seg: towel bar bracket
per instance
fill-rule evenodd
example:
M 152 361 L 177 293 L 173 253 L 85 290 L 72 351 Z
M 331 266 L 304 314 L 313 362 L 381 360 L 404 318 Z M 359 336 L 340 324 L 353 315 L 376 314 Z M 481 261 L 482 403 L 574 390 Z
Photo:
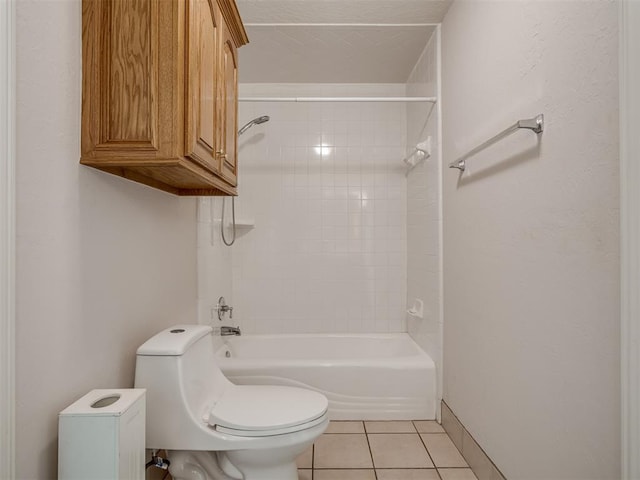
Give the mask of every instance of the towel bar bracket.
M 532 119 L 527 119 L 518 121 L 518 128 L 524 128 L 529 129 L 533 131 L 537 134 L 542 133 L 544 129 L 544 117 L 542 114 L 541 114 Z

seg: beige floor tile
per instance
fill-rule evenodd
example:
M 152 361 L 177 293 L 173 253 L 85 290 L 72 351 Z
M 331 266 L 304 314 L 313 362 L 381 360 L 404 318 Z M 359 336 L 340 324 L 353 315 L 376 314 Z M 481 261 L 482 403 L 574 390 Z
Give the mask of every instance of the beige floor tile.
M 416 430 L 411 421 L 365 421 L 365 428 L 367 433 L 415 433 Z
M 311 469 L 313 465 L 312 466 L 313 454 L 313 446 L 310 446 L 307 450 L 298 456 L 296 460 L 297 466 L 300 469 Z
M 437 471 L 433 469 L 376 469 L 377 480 L 440 480 Z
M 419 433 L 445 433 L 443 427 L 434 420 L 430 420 L 426 421 L 415 421 L 413 422 L 416 428 Z
M 467 468 L 446 468 L 442 469 L 437 469 L 442 479 L 443 480 L 477 480 L 477 478 L 474 474 L 472 470 Z
M 337 434 L 338 433 L 365 433 L 363 422 L 359 421 L 331 421 L 325 433 Z
M 377 480 L 373 469 L 346 469 L 344 470 L 314 470 L 314 480 Z
M 324 434 L 315 442 L 314 451 L 314 468 L 373 468 L 373 466 L 366 435 L 362 434 Z
M 432 468 L 433 464 L 430 459 L 418 435 L 419 434 L 372 434 L 368 436 L 375 467 L 378 468 Z
M 310 469 L 299 469 L 298 472 L 298 480 L 312 480 L 312 470 Z
M 437 468 L 446 467 L 468 467 L 467 463 L 449 437 L 445 434 L 420 434 Z

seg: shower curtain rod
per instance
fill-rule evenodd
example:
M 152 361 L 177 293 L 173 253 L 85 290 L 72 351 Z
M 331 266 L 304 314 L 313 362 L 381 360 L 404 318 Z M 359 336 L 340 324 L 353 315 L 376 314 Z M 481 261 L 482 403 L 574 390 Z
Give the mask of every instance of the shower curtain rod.
M 377 28 L 384 27 L 434 27 L 439 24 L 427 23 L 334 23 L 288 23 L 276 22 L 274 23 L 244 23 L 244 27 L 373 27 Z
M 240 97 L 237 101 L 244 102 L 423 102 L 436 103 L 436 97 Z

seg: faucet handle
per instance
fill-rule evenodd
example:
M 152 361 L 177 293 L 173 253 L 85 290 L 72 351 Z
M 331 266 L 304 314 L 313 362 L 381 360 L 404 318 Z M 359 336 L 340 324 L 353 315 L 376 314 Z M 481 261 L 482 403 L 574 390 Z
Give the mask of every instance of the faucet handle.
M 212 309 L 217 311 L 217 315 L 219 320 L 222 321 L 225 313 L 229 312 L 230 314 L 230 319 L 234 318 L 233 317 L 233 307 L 227 305 L 225 300 L 224 297 L 220 297 L 218 301 L 218 304 Z
M 219 317 L 222 316 L 227 312 L 229 312 L 229 318 L 232 319 L 233 317 L 233 307 L 226 305 L 224 305 L 220 307 L 219 308 Z M 220 311 L 221 312 L 223 313 L 220 314 Z M 219 319 L 222 320 L 222 318 Z

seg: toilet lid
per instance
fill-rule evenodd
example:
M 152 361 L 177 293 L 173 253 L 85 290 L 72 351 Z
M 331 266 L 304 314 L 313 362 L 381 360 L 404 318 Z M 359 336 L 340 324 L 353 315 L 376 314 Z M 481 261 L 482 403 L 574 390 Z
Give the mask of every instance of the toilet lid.
M 323 421 L 328 407 L 328 402 L 325 396 L 314 391 L 294 387 L 254 385 L 235 385 L 227 389 L 222 397 L 211 409 L 209 413 L 208 423 L 219 431 L 235 435 L 248 436 L 263 436 L 289 433 L 310 427 Z

